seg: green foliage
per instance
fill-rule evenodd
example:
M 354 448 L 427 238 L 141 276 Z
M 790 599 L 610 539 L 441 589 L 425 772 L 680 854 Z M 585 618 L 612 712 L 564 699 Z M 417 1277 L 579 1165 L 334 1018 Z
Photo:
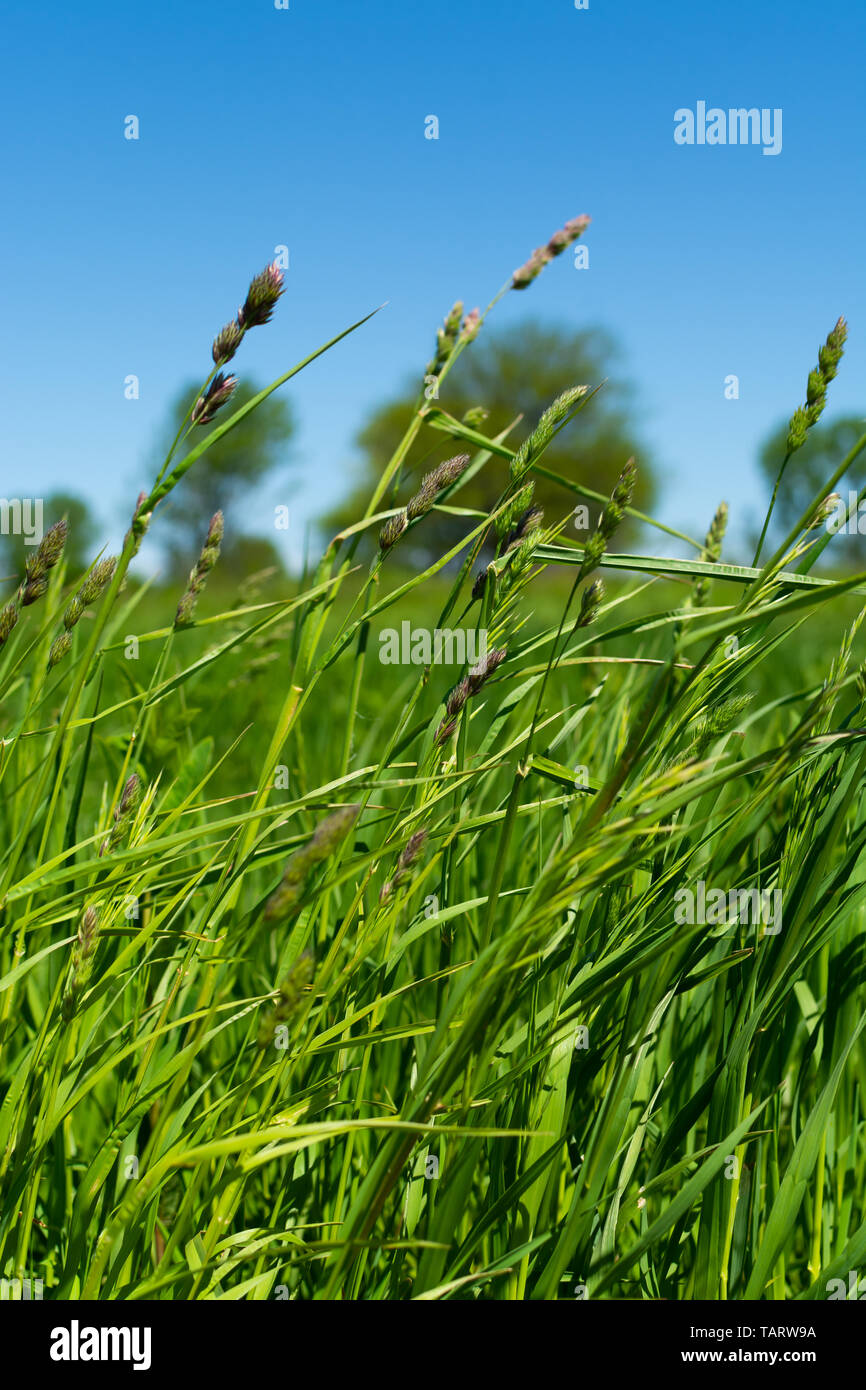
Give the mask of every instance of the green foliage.
M 248 542 L 253 540 L 258 529 L 250 501 L 256 487 L 270 477 L 284 478 L 292 464 L 290 448 L 296 424 L 288 401 L 272 395 L 238 424 L 237 428 L 208 448 L 208 468 L 190 471 L 183 487 L 166 506 L 161 535 L 169 557 L 170 572 L 177 578 L 184 577 L 196 557 L 189 550 L 189 537 L 197 533 L 217 510 L 224 511 L 227 522 L 227 536 L 222 559 L 223 567 L 241 577 L 246 571 Z M 191 398 L 197 397 L 196 385 L 187 385 L 176 397 L 167 414 L 157 453 L 163 457 L 186 417 Z M 261 388 L 242 380 L 231 398 L 235 409 L 248 404 Z M 197 428 L 196 436 L 206 434 L 208 425 Z M 217 416 L 216 425 L 222 424 L 222 416 Z
M 493 439 L 513 425 L 507 441 L 514 449 L 530 435 L 544 406 L 580 382 L 598 386 L 616 363 L 617 353 L 610 336 L 599 330 L 574 331 L 529 320 L 473 342 L 430 404 L 461 420 L 470 412 L 486 411 L 481 429 Z M 655 491 L 652 462 L 638 438 L 631 393 L 623 383 L 607 382 L 589 410 L 580 413 L 546 453 L 546 468 L 606 495 L 629 456 L 637 454 L 641 474 L 634 504 L 642 510 L 651 504 Z M 422 382 L 410 379 L 404 392 L 374 410 L 356 439 L 362 459 L 358 488 L 324 520 L 330 533 L 356 521 L 385 459 L 392 457 Z M 451 441 L 426 430 L 408 454 L 404 472 L 407 487 L 419 481 L 422 472 L 448 457 Z M 488 511 L 504 483 L 503 465 L 495 459 L 490 468 L 478 472 L 461 493 L 462 505 Z M 536 500 L 551 521 L 561 519 L 579 502 L 586 502 L 541 474 L 536 481 Z M 428 556 L 451 546 L 460 535 L 459 523 L 441 514 L 423 533 L 424 554 Z
M 7 604 L 0 639 L 0 1276 L 43 1279 L 46 1297 L 80 1299 L 766 1299 L 822 1297 L 866 1252 L 866 1140 L 861 1093 L 866 1062 L 865 681 L 856 651 L 866 574 L 821 580 L 809 573 L 821 545 L 806 523 L 848 458 L 807 497 L 792 540 L 758 568 L 725 563 L 721 512 L 691 559 L 622 553 L 635 476 L 620 465 L 596 530 L 582 540 L 538 524 L 528 497 L 557 446 L 551 424 L 596 402 L 568 396 L 524 448 L 447 425 L 471 459 L 364 571 L 354 563 L 362 536 L 380 533 L 383 501 L 425 421 L 414 411 L 356 526 L 286 598 L 248 591 L 215 613 L 221 561 L 186 626 L 175 628 L 175 601 L 123 583 L 163 498 L 210 467 L 211 454 L 292 372 L 250 403 L 226 405 L 209 443 L 190 424 L 162 468 L 85 620 L 63 623 L 76 592 L 55 532 L 31 574 L 33 601 Z M 465 627 L 490 639 L 478 662 L 383 665 L 379 638 L 406 621 L 430 630 Z M 401 569 L 401 549 L 490 469 L 490 505 L 463 509 L 453 552 Z M 457 331 L 442 347 L 442 383 L 461 349 Z M 471 597 L 481 550 L 491 556 L 481 592 Z M 55 665 L 47 657 L 61 630 L 70 638 Z

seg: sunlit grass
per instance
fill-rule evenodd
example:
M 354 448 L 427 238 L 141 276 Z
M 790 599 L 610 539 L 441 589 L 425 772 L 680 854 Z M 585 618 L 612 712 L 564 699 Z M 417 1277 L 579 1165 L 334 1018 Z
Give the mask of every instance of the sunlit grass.
M 676 561 L 652 556 L 652 519 L 644 519 L 645 554 L 616 556 L 616 531 L 630 510 L 631 465 L 582 536 L 564 524 L 585 489 L 578 460 L 557 519 L 533 512 L 531 483 L 548 444 L 593 397 L 586 387 L 539 407 L 539 426 L 518 452 L 454 418 L 424 390 L 363 518 L 334 541 L 291 596 L 227 602 L 218 582 L 219 526 L 202 517 L 199 563 L 185 599 L 123 585 L 159 503 L 256 402 L 230 414 L 225 381 L 200 393 L 227 418 L 203 435 L 196 403 L 149 496 L 140 498 L 121 555 L 82 588 L 51 541 L 0 622 L 0 905 L 0 1275 L 44 1280 L 46 1298 L 313 1299 L 817 1298 L 866 1258 L 864 1078 L 864 676 L 854 652 L 864 575 L 812 582 L 825 533 L 809 525 L 816 507 L 866 445 L 865 435 L 772 558 L 747 569 L 723 564 L 724 515 Z M 381 632 L 412 626 L 484 633 L 488 655 L 473 667 L 381 663 Z M 280 290 L 273 269 L 255 280 L 242 317 L 216 340 L 215 371 L 270 314 Z M 428 428 L 451 433 L 464 460 L 426 480 L 402 475 L 410 444 Z M 412 534 L 433 507 L 463 515 L 464 537 L 447 556 L 414 562 Z M 677 903 L 714 893 L 764 894 L 779 907 L 772 920 L 678 912 Z M 480 327 L 451 313 L 429 368 L 441 384 Z M 492 513 L 460 512 L 460 487 L 486 466 L 502 481 Z

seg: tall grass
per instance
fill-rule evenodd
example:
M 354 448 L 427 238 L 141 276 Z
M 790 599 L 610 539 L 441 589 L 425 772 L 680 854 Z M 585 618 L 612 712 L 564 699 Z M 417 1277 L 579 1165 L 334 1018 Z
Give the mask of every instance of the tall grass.
M 813 517 L 866 444 L 862 438 L 772 557 L 749 568 L 723 563 L 724 508 L 702 541 L 680 536 L 685 559 L 616 553 L 616 530 L 631 510 L 632 462 L 607 500 L 586 489 L 577 459 L 558 518 L 542 518 L 531 498 L 547 445 L 595 395 L 590 382 L 539 408 L 539 424 L 520 449 L 448 414 L 443 398 L 421 390 L 401 445 L 384 467 L 365 516 L 335 539 L 289 599 L 253 598 L 212 614 L 204 590 L 217 563 L 223 520 L 204 518 L 188 591 L 145 631 L 154 598 L 124 581 L 161 501 L 238 421 L 339 337 L 234 413 L 224 366 L 274 310 L 282 285 L 269 267 L 214 344 L 214 367 L 148 495 L 140 497 L 121 555 L 81 576 L 66 573 L 63 526 L 51 529 L 0 619 L 2 715 L 0 902 L 0 1275 L 43 1280 L 46 1298 L 329 1299 L 820 1298 L 866 1258 L 864 1081 L 864 674 L 853 654 L 866 575 L 818 580 L 811 571 L 828 538 Z M 488 645 L 477 663 L 381 665 L 379 633 L 409 616 L 427 632 L 470 626 Z M 412 533 L 435 508 L 463 517 L 464 537 L 448 554 L 413 570 Z M 487 318 L 454 306 L 425 377 L 443 383 Z M 842 356 L 838 324 L 810 378 L 779 482 Z M 423 478 L 404 476 L 410 445 L 429 430 L 454 436 L 455 459 Z M 587 224 L 576 218 L 500 290 L 523 289 Z M 500 497 L 489 514 L 460 508 L 460 488 L 486 468 Z M 576 498 L 592 502 L 588 532 L 567 525 Z

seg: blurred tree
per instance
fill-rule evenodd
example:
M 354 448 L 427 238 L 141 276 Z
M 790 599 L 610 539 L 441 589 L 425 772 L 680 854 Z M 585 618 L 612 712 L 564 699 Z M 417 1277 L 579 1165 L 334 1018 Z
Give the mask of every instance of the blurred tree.
M 212 514 L 221 509 L 225 518 L 225 533 L 220 561 L 221 572 L 242 575 L 250 560 L 251 537 L 273 533 L 274 513 L 252 501 L 251 494 L 266 478 L 289 467 L 289 445 L 295 430 L 294 415 L 287 401 L 274 392 L 229 433 L 209 449 L 200 464 L 190 469 L 167 502 L 160 507 L 160 529 L 167 554 L 169 572 L 173 579 L 184 577 L 196 560 Z M 195 394 L 196 385 L 188 386 L 178 394 L 170 408 L 152 461 L 159 469 Z M 237 409 L 259 392 L 260 386 L 243 381 L 209 427 L 194 428 L 189 442 L 198 443 L 203 431 L 216 429 Z M 264 563 L 272 564 L 277 552 L 271 551 Z M 181 445 L 174 458 L 182 458 L 186 447 Z
M 810 429 L 805 442 L 792 456 L 782 479 L 771 524 L 771 536 L 777 544 L 789 533 L 818 491 L 832 475 L 864 431 L 866 422 L 856 416 L 846 416 Z M 760 449 L 759 465 L 769 485 L 767 496 L 768 503 L 786 450 L 787 422 L 783 422 L 768 435 Z M 843 555 L 841 542 L 833 546 L 833 557 L 841 560 L 846 558 L 860 566 L 866 559 L 866 534 L 845 532 L 847 546 Z M 835 488 L 847 505 L 849 490 L 857 492 L 863 486 L 862 470 L 858 459 L 851 475 L 845 475 Z M 866 507 L 860 522 L 866 533 Z M 770 555 L 765 546 L 763 560 Z
M 88 503 L 79 497 L 65 492 L 54 492 L 42 499 L 42 531 L 64 518 L 68 521 L 68 531 L 64 554 L 67 565 L 67 577 L 71 582 L 83 574 L 95 558 L 98 548 L 98 529 Z M 19 580 L 23 575 L 26 558 L 35 548 L 25 544 L 24 539 L 17 535 L 0 535 L 0 574 L 9 584 L 16 576 Z
M 505 442 L 514 449 L 532 432 L 541 414 L 560 393 L 577 384 L 600 385 L 617 361 L 617 350 L 609 334 L 596 330 L 577 331 L 529 320 L 498 333 L 482 334 L 464 353 L 442 385 L 437 405 L 458 419 L 477 406 L 489 412 L 479 429 L 492 438 L 519 416 L 522 417 Z M 643 511 L 650 506 L 656 491 L 652 462 L 636 436 L 632 392 L 626 384 L 608 382 L 546 450 L 541 465 L 607 496 L 627 459 L 634 454 L 639 469 L 633 505 Z M 375 482 L 404 432 L 420 389 L 417 377 L 400 394 L 375 409 L 355 439 L 362 456 L 357 487 L 323 519 L 331 534 L 361 517 Z M 398 497 L 382 506 L 406 500 L 424 472 L 440 461 L 472 447 L 431 428 L 425 428 L 408 456 Z M 456 505 L 485 509 L 492 507 L 508 479 L 508 461 L 494 457 L 455 497 Z M 546 523 L 552 523 L 582 503 L 588 506 L 593 527 L 600 507 L 545 478 L 536 478 L 535 501 L 544 508 Z M 436 554 L 465 533 L 466 522 L 431 512 L 412 537 Z

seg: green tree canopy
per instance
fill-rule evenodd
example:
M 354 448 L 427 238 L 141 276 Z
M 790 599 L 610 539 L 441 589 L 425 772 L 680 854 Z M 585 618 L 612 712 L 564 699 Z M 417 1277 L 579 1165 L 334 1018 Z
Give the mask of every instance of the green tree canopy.
M 484 333 L 468 347 L 442 385 L 437 405 L 460 420 L 468 410 L 480 407 L 488 412 L 480 430 L 492 438 L 521 416 L 506 442 L 515 449 L 530 434 L 542 412 L 565 390 L 578 384 L 599 385 L 616 366 L 618 354 L 611 336 L 597 329 L 579 331 L 529 320 L 499 332 Z M 607 496 L 627 459 L 634 454 L 638 465 L 638 482 L 633 505 L 646 510 L 656 491 L 652 463 L 637 437 L 632 392 L 626 383 L 609 380 L 546 451 L 542 460 L 544 467 Z M 419 393 L 418 377 L 398 394 L 375 409 L 355 439 L 362 458 L 357 485 L 323 520 L 332 532 L 356 521 L 363 513 L 373 486 L 404 432 Z M 404 500 L 426 469 L 466 448 L 461 442 L 427 427 L 408 456 L 398 501 Z M 454 498 L 462 506 L 487 509 L 494 504 L 507 480 L 507 460 L 493 458 Z M 544 508 L 546 521 L 550 524 L 586 501 L 546 478 L 536 478 L 535 501 Z M 464 531 L 466 523 L 432 512 L 417 533 L 417 540 L 438 553 Z M 597 507 L 588 503 L 594 521 Z

